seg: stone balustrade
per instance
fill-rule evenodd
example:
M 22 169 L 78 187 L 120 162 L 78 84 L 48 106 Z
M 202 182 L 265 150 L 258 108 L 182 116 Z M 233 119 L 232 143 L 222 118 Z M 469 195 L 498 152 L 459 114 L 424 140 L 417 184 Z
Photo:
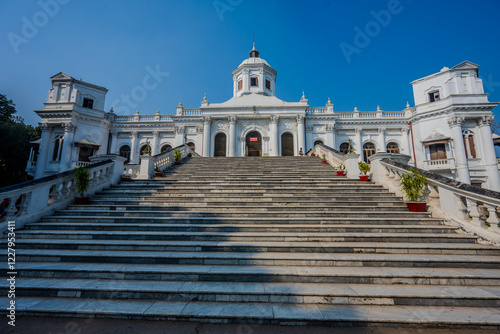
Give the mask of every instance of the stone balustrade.
M 0 188 L 0 199 L 9 201 L 2 218 L 0 218 L 0 232 L 4 232 L 7 229 L 8 221 L 15 221 L 16 228 L 22 228 L 27 223 L 39 221 L 43 215 L 44 216 L 53 214 L 56 210 L 64 208 L 74 200 L 74 196 L 78 195 L 76 189 L 75 176 L 73 171 L 68 171 L 57 174 L 3 188 Z M 104 155 L 91 157 L 93 163 L 87 166 L 90 171 L 90 177 L 91 181 L 88 190 L 86 194 L 91 195 L 98 191 L 113 184 L 117 184 L 123 169 L 123 164 L 125 158 L 114 155 Z
M 155 169 L 156 167 L 159 171 L 163 171 L 174 163 L 175 159 L 174 157 L 174 153 L 176 149 L 180 149 L 182 154 L 181 160 L 185 159 L 190 153 L 193 156 L 199 156 L 195 151 L 185 144 L 181 145 L 154 156 L 144 155 L 140 156 L 140 165 L 136 165 L 138 166 L 138 172 L 131 178 L 140 179 L 149 179 L 153 178 Z
M 343 164 L 345 168 L 347 178 L 352 179 L 356 179 L 360 176 L 360 172 L 358 163 L 360 155 L 352 153 L 346 154 L 340 152 L 332 148 L 322 144 L 318 144 L 306 154 L 309 156 L 313 153 L 321 158 L 324 154 L 327 161 L 332 167 L 336 168 Z
M 465 231 L 477 234 L 489 241 L 500 244 L 500 229 L 498 225 L 500 221 L 498 214 L 500 206 L 500 193 L 463 183 L 429 172 L 424 172 L 427 178 L 426 200 L 433 215 L 456 223 Z M 370 157 L 371 167 L 371 179 L 375 182 L 382 185 L 399 196 L 404 197 L 400 184 L 400 176 L 411 171 L 404 158 L 396 162 L 398 154 L 393 154 L 386 154 L 376 154 Z

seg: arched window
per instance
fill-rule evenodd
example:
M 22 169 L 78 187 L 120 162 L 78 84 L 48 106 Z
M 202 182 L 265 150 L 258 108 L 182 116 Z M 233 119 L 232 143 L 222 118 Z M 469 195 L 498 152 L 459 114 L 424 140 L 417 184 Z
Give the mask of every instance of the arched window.
M 188 142 L 187 145 L 188 146 L 194 151 L 195 149 L 195 144 L 192 142 Z
M 393 142 L 389 142 L 386 147 L 387 153 L 392 153 L 399 154 L 400 152 L 400 150 L 398 144 Z
M 145 144 L 141 146 L 140 151 L 140 155 L 142 155 L 146 154 L 146 149 L 148 145 L 146 144 Z M 151 153 L 150 151 L 149 153 Z
M 365 162 L 368 162 L 368 158 L 372 155 L 376 153 L 375 146 L 373 143 L 369 142 L 363 145 L 363 158 Z
M 119 155 L 126 158 L 127 159 L 126 163 L 128 163 L 130 162 L 130 158 L 131 152 L 130 146 L 126 145 L 125 145 L 121 147 L 119 151 Z
M 476 152 L 474 140 L 474 134 L 471 130 L 466 129 L 462 131 L 465 149 L 467 158 L 476 158 Z
M 164 145 L 161 148 L 160 152 L 162 153 L 172 149 L 172 146 L 168 144 Z
M 317 140 L 315 141 L 313 146 L 320 144 L 323 144 L 323 141 L 321 140 Z
M 55 137 L 53 149 L 52 161 L 60 161 L 61 157 L 61 153 L 63 144 L 63 135 L 58 135 Z
M 349 153 L 349 143 L 345 142 L 340 145 L 339 150 L 340 152 L 345 154 Z

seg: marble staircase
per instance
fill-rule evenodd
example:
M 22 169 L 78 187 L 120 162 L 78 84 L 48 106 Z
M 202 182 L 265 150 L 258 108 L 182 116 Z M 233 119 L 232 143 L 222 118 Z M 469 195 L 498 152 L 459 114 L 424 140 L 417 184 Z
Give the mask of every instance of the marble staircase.
M 403 201 L 379 185 L 339 177 L 332 168 L 311 157 L 253 157 L 249 158 L 193 158 L 166 171 L 163 176 L 156 179 L 121 183 L 96 194 L 87 206 L 72 205 L 16 232 L 16 299 L 18 315 L 152 319 L 170 319 L 195 321 L 346 326 L 392 326 L 500 329 L 500 248 L 479 243 L 475 237 L 463 234 L 427 213 L 410 213 Z M 0 284 L 2 296 L 7 296 L 8 284 L 4 278 Z M 4 311 L 9 300 L 3 297 L 0 302 Z

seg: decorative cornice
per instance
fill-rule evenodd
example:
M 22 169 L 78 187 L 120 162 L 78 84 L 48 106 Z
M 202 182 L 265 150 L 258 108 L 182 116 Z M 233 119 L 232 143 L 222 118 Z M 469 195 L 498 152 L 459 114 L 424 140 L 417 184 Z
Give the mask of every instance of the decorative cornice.
M 237 116 L 228 116 L 228 122 L 231 123 L 235 123 L 237 120 Z

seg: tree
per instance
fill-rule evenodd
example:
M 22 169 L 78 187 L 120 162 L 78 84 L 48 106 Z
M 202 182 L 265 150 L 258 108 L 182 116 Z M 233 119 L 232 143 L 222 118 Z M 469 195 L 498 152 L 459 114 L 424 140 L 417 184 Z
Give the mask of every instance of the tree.
M 4 95 L 0 93 L 0 183 L 0 187 L 2 187 L 18 183 L 28 181 L 29 177 L 25 171 L 26 165 L 29 155 L 31 146 L 30 142 L 39 139 L 41 135 L 40 129 L 24 123 L 24 120 L 20 117 L 15 115 L 16 111 L 15 104 Z

